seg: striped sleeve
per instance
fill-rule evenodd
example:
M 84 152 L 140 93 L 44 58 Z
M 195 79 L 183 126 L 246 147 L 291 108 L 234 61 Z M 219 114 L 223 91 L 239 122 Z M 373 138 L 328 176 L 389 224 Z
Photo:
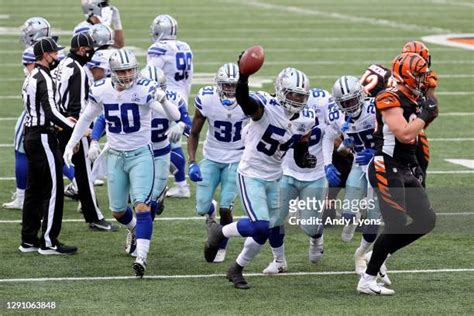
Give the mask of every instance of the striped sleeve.
M 64 129 L 72 130 L 74 124 L 65 117 L 57 110 L 57 106 L 54 98 L 53 83 L 51 78 L 42 71 L 42 78 L 38 82 L 38 92 L 40 93 L 39 98 L 42 107 L 44 112 L 47 119 L 52 122 L 56 125 Z

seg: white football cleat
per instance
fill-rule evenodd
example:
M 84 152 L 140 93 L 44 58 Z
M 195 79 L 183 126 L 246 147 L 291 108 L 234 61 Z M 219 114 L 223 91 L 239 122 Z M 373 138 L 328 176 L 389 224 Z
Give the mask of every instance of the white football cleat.
M 264 274 L 272 275 L 285 272 L 288 270 L 287 265 L 286 258 L 283 258 L 283 260 L 280 260 L 274 259 L 263 271 Z
M 355 268 L 355 272 L 359 275 L 361 275 L 366 271 L 368 260 L 366 260 L 366 254 L 364 250 L 359 247 L 358 247 L 355 252 L 354 254 Z M 370 256 L 369 259 L 370 261 Z
M 324 252 L 324 236 L 320 236 L 322 237 L 316 239 L 314 238 L 310 238 L 309 257 L 309 261 L 312 263 L 318 263 L 322 257 Z
M 169 189 L 166 194 L 166 197 L 177 198 L 190 198 L 191 195 L 190 188 L 188 184 L 183 185 L 185 186 L 175 186 Z
M 396 292 L 395 291 L 387 288 L 382 285 L 377 283 L 376 278 L 377 277 L 370 276 L 364 273 L 363 274 L 358 282 L 357 291 L 358 292 L 362 294 L 375 295 L 392 295 Z
M 390 286 L 392 283 L 388 276 L 387 272 L 386 261 L 388 260 L 385 260 L 381 267 L 377 276 L 378 280 L 384 284 L 385 285 Z M 370 260 L 372 253 L 372 251 L 369 251 L 364 255 L 365 267 L 367 267 L 367 265 Z M 362 271 L 365 272 L 365 271 L 366 270 Z
M 215 258 L 213 262 L 214 263 L 220 263 L 224 262 L 226 254 L 226 249 L 219 249 Z
M 3 208 L 8 209 L 17 209 L 21 210 L 23 209 L 24 197 L 19 197 L 16 193 L 16 192 L 12 194 L 12 200 L 11 202 L 3 203 L 2 206 Z
M 342 241 L 346 242 L 350 242 L 352 239 L 354 235 L 355 231 L 357 227 L 357 224 L 354 224 L 354 222 L 357 223 L 357 222 L 360 218 L 361 217 L 360 212 L 356 212 L 349 225 L 345 225 L 342 230 L 341 237 Z

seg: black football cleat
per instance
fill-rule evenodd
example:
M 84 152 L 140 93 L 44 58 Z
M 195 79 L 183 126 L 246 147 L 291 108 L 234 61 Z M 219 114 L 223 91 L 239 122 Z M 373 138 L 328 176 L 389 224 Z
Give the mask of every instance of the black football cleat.
M 218 224 L 213 220 L 207 220 L 207 225 L 208 237 L 204 249 L 204 256 L 206 261 L 212 263 L 217 255 L 221 241 L 225 238 L 222 231 L 222 225 Z
M 146 259 L 143 258 L 138 256 L 135 261 L 132 267 L 135 272 L 136 278 L 143 278 L 144 274 L 145 274 L 146 266 L 147 266 Z
M 250 289 L 250 286 L 242 275 L 243 267 L 238 264 L 238 263 L 234 262 L 229 269 L 227 273 L 227 279 L 234 284 L 234 287 L 238 289 Z

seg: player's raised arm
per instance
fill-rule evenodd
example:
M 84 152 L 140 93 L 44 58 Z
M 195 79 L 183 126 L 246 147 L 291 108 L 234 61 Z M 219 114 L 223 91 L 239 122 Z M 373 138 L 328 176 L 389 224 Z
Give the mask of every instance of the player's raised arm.
M 250 116 L 255 121 L 259 120 L 263 115 L 264 109 L 257 101 L 251 98 L 249 94 L 248 79 L 250 75 L 258 71 L 263 64 L 264 58 L 263 48 L 259 46 L 252 47 L 243 52 L 239 57 L 238 63 L 239 67 L 239 79 L 237 83 L 236 94 L 236 99 L 245 114 Z

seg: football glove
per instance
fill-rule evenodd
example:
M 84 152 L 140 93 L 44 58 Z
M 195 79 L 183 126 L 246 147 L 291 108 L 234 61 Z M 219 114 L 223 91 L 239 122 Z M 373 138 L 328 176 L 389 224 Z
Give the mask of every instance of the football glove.
M 166 135 L 167 135 L 170 142 L 175 143 L 179 141 L 185 129 L 186 125 L 184 122 L 178 122 L 178 123 L 169 128 L 165 134 Z
M 199 182 L 202 181 L 202 177 L 199 165 L 197 163 L 193 162 L 189 165 L 189 167 L 188 174 L 191 181 L 195 182 Z
M 65 149 L 63 157 L 64 161 L 68 168 L 75 165 L 72 162 L 72 158 L 74 154 L 74 148 L 68 144 Z
M 326 177 L 330 186 L 335 187 L 339 186 L 341 183 L 341 177 L 340 179 L 341 174 L 333 164 L 328 164 L 330 165 L 326 165 L 325 168 Z
M 424 121 L 425 121 L 425 126 L 429 125 L 438 115 L 438 102 L 436 98 L 432 97 L 428 97 L 423 100 L 420 105 L 421 109 L 421 113 L 417 116 Z
M 361 151 L 362 152 L 357 153 L 356 158 L 356 163 L 360 165 L 360 166 L 367 165 L 375 154 L 375 150 L 370 148 L 367 148 Z
M 88 154 L 88 158 L 93 162 L 98 158 L 101 152 L 101 149 L 99 143 L 96 141 L 92 141 L 90 145 L 90 146 Z
M 160 103 L 162 104 L 166 97 L 166 93 L 163 89 L 159 88 L 158 87 L 155 91 L 154 96 L 155 100 Z

